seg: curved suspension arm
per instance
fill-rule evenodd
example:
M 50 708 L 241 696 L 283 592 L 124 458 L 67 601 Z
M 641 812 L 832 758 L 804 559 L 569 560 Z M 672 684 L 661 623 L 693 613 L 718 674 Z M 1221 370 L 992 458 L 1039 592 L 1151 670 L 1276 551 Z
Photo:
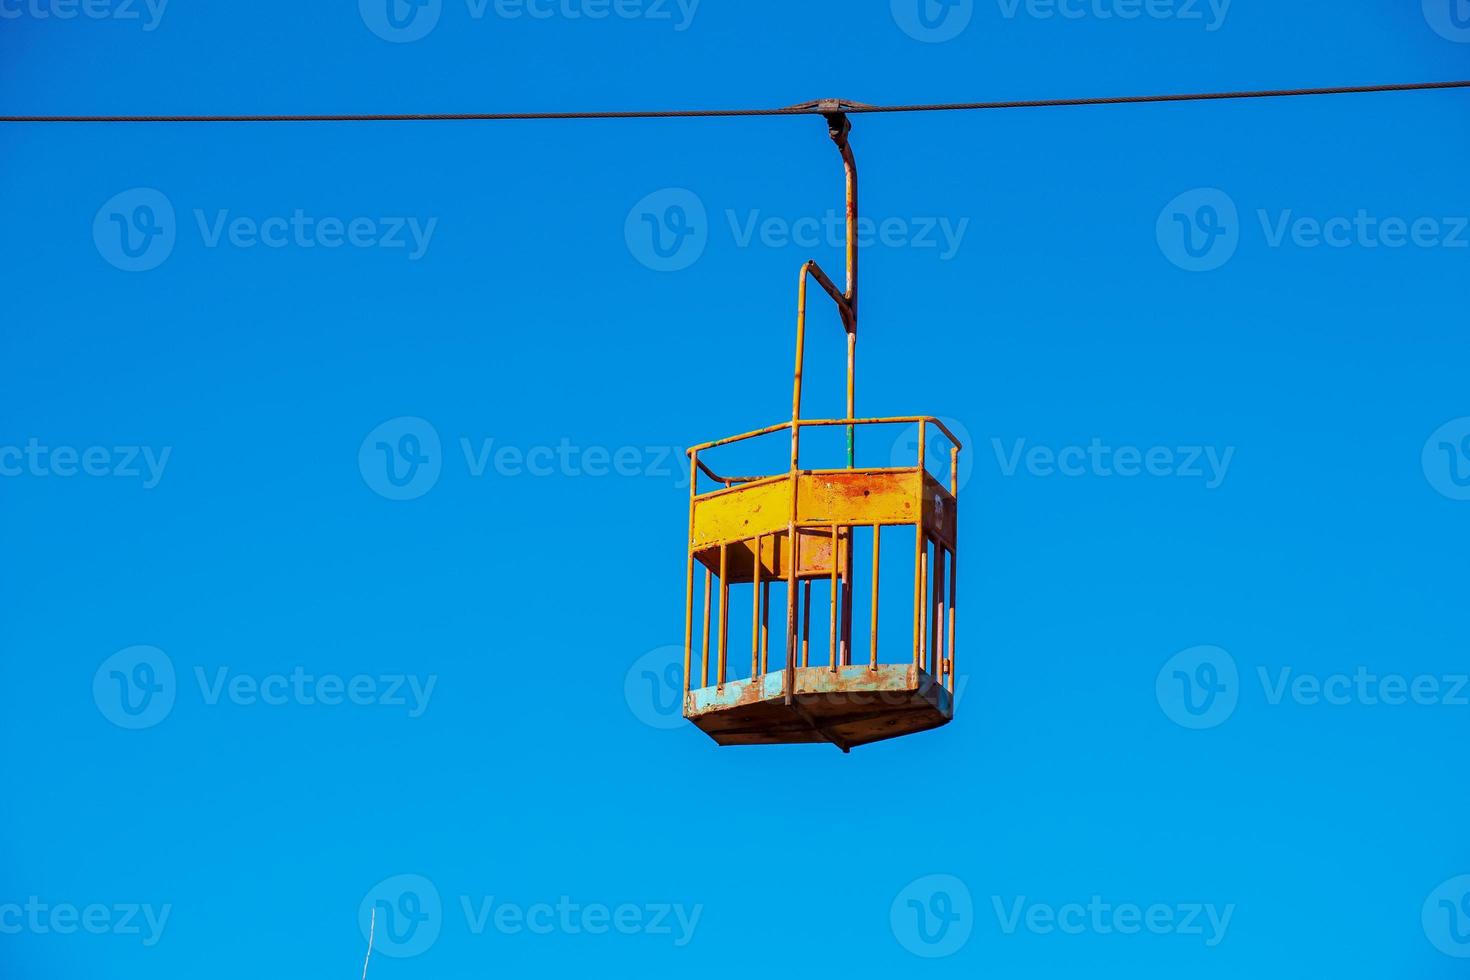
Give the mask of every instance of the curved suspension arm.
M 855 419 L 855 353 L 857 330 L 858 247 L 856 229 L 858 216 L 857 175 L 855 159 L 849 142 L 850 122 L 844 112 L 834 111 L 825 114 L 829 127 L 829 134 L 839 149 L 844 163 L 846 210 L 846 290 L 840 290 L 813 259 L 803 263 L 799 278 L 795 373 L 794 377 L 792 419 L 795 424 L 801 417 L 802 377 L 803 372 L 808 278 L 815 278 L 837 306 L 846 335 L 847 345 L 846 419 Z M 792 424 L 791 469 L 798 469 L 800 426 Z M 850 424 L 847 428 L 847 452 L 849 469 L 854 465 L 854 428 Z

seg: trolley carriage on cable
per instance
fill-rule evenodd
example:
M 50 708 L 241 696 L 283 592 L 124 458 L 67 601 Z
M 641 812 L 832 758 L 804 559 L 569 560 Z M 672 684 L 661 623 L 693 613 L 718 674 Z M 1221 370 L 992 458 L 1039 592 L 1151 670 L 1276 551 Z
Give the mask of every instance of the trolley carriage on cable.
M 847 289 L 841 292 L 813 261 L 803 265 L 799 280 L 795 378 L 791 421 L 690 448 L 691 475 L 686 598 L 684 715 L 721 745 L 830 742 L 842 749 L 944 726 L 953 716 L 959 441 L 934 417 L 856 418 L 854 377 L 857 328 L 857 185 L 844 102 L 819 102 L 844 161 L 847 193 Z M 837 305 L 847 340 L 847 405 L 844 419 L 802 419 L 801 410 L 808 282 L 814 278 Z M 781 473 L 722 477 L 701 458 L 725 447 L 781 432 L 790 432 L 789 467 Z M 857 467 L 855 449 L 859 434 L 892 425 L 918 426 L 913 465 Z M 882 547 L 911 527 L 913 558 L 911 587 L 900 604 L 879 592 Z M 800 448 L 803 431 L 838 426 L 846 432 L 846 466 L 804 469 Z M 751 612 L 749 673 L 732 661 L 729 639 L 731 594 L 748 588 Z M 911 600 L 912 642 L 894 650 L 880 650 L 879 627 Z M 868 636 L 866 657 L 854 664 L 853 619 L 858 589 L 867 590 Z M 772 585 L 784 594 L 784 629 L 771 641 Z M 812 609 L 813 583 L 825 583 L 827 610 Z M 696 566 L 703 567 L 703 606 L 696 610 Z M 939 461 L 927 450 L 931 438 L 948 446 Z M 943 479 L 930 470 L 938 462 Z

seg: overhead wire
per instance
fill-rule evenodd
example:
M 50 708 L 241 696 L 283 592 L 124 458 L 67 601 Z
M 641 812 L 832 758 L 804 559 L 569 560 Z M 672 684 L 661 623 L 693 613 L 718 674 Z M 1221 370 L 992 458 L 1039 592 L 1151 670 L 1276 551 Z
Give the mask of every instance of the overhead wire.
M 722 118 L 803 115 L 909 113 L 1123 105 L 1265 99 L 1441 90 L 1470 88 L 1470 79 L 1413 83 L 1143 95 L 891 105 L 874 105 L 831 98 L 778 108 L 693 109 L 542 112 L 388 113 L 221 114 L 41 115 L 0 115 L 2 123 L 170 123 L 423 122 Z

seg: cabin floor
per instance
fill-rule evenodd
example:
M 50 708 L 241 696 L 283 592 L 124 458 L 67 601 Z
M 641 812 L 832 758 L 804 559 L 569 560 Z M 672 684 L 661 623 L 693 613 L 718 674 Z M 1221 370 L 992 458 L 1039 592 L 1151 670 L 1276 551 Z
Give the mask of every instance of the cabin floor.
M 910 664 L 879 664 L 875 670 L 866 665 L 806 667 L 794 669 L 794 693 L 788 705 L 785 691 L 786 671 L 780 670 L 691 691 L 686 701 L 685 716 L 720 745 L 762 745 L 830 742 L 845 751 L 860 745 L 941 727 L 951 721 L 953 710 L 952 694 L 927 672 Z

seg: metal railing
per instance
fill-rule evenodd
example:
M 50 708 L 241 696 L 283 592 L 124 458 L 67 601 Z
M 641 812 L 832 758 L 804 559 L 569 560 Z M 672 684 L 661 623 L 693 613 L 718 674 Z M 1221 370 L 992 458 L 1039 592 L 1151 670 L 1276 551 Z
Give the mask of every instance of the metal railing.
M 696 445 L 687 451 L 691 465 L 686 611 L 685 690 L 694 686 L 694 570 L 697 550 L 693 533 L 695 502 L 765 481 L 792 480 L 792 515 L 786 530 L 719 542 L 719 573 L 705 567 L 699 687 L 711 686 L 711 631 L 715 578 L 720 580 L 714 683 L 721 688 L 728 682 L 729 546 L 749 542 L 754 558 L 751 645 L 751 678 L 763 676 L 769 668 L 770 579 L 762 581 L 765 542 L 786 538 L 790 552 L 787 570 L 787 697 L 794 688 L 794 669 L 811 667 L 811 578 L 798 579 L 799 535 L 817 533 L 831 535 L 828 668 L 851 666 L 853 555 L 856 528 L 873 529 L 868 668 L 876 672 L 879 665 L 880 556 L 883 527 L 915 526 L 912 662 L 953 692 L 957 577 L 957 550 L 940 536 L 925 533 L 922 509 L 911 519 L 878 522 L 809 524 L 797 521 L 798 474 L 908 472 L 928 473 L 926 455 L 931 425 L 950 442 L 948 491 L 957 503 L 959 456 L 963 444 L 940 419 L 928 415 L 857 419 L 799 419 Z M 826 469 L 793 469 L 758 475 L 722 476 L 699 459 L 703 452 L 787 430 L 798 432 L 806 426 L 918 425 L 915 467 L 853 467 Z M 700 472 L 720 486 L 701 495 L 697 485 Z
M 892 417 L 841 419 L 802 419 L 784 422 L 690 447 L 685 453 L 691 458 L 691 471 L 703 473 L 713 481 L 722 484 L 722 489 L 788 474 L 793 471 L 816 472 L 821 470 L 801 470 L 799 458 L 799 430 L 805 427 L 896 425 L 918 425 L 918 469 L 926 467 L 926 447 L 928 440 L 928 426 L 934 426 L 950 443 L 950 490 L 952 495 L 957 494 L 958 453 L 963 449 L 962 443 L 941 420 L 933 416 L 896 416 Z M 697 457 L 702 452 L 735 444 L 794 428 L 798 434 L 794 441 L 798 448 L 790 468 L 752 476 L 724 476 L 717 473 Z M 903 469 L 907 467 L 855 467 L 850 453 L 847 469 Z M 691 493 L 697 496 L 697 479 L 691 479 Z

